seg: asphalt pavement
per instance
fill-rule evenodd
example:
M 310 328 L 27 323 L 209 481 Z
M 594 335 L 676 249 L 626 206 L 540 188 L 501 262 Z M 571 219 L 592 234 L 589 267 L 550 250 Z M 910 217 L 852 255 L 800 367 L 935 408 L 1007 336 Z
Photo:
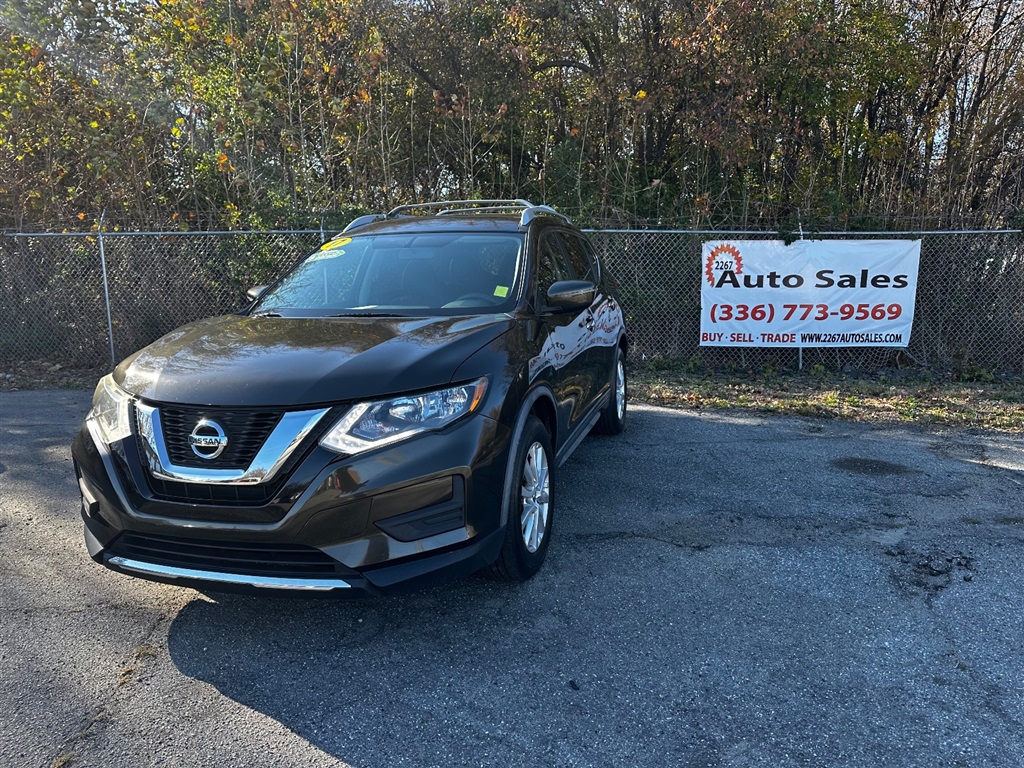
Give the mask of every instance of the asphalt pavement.
M 633 404 L 624 436 L 587 439 L 556 477 L 557 526 L 546 566 L 529 584 L 508 587 L 475 577 L 401 598 L 349 601 L 208 595 L 113 574 L 90 562 L 82 542 L 78 494 L 67 447 L 89 403 L 86 391 L 0 392 L 0 766 L 394 767 L 399 766 L 1021 766 L 1024 757 L 1024 436 L 712 412 L 678 412 Z

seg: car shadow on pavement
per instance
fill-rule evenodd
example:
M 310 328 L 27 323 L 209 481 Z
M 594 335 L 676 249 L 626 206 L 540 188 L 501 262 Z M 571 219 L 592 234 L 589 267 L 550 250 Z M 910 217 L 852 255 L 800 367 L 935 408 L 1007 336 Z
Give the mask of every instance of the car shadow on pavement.
M 1019 497 L 1021 442 L 1008 440 L 999 465 L 978 465 L 978 438 L 941 439 L 922 431 L 722 416 L 707 418 L 638 408 L 625 436 L 584 442 L 556 479 L 559 515 L 548 561 L 534 580 L 514 587 L 472 578 L 408 596 L 356 601 L 255 596 L 194 599 L 177 614 L 169 628 L 168 649 L 179 673 L 214 686 L 220 694 L 281 724 L 332 759 L 360 768 L 468 765 L 910 765 L 951 755 L 947 734 L 958 733 L 958 756 L 1024 755 L 1016 727 L 1024 699 L 1002 680 L 1018 679 L 1019 653 L 990 640 L 999 628 L 1018 638 L 1022 612 L 995 577 L 1017 581 L 1017 526 L 1001 521 L 1006 500 Z M 994 722 L 978 701 L 989 696 L 1011 714 L 1012 725 Z M 985 660 L 990 648 L 999 648 L 990 673 Z
M 357 768 L 388 768 L 399 765 L 568 765 L 629 764 L 656 745 L 659 765 L 681 765 L 683 752 L 715 762 L 713 742 L 680 714 L 693 698 L 678 691 L 698 687 L 691 667 L 679 664 L 678 642 L 687 642 L 683 616 L 668 616 L 661 606 L 673 604 L 681 573 L 660 573 L 654 558 L 664 555 L 665 544 L 592 541 L 583 530 L 596 523 L 586 485 L 598 488 L 614 456 L 633 452 L 626 437 L 587 441 L 565 467 L 555 490 L 563 494 L 557 531 L 544 569 L 526 584 L 507 585 L 476 576 L 406 596 L 356 600 L 227 595 L 193 600 L 175 617 L 168 631 L 168 652 L 181 674 L 213 685 L 224 696 L 276 720 L 320 750 Z M 642 445 L 641 434 L 650 414 L 636 414 L 634 444 Z M 622 498 L 598 500 L 612 510 Z M 660 566 L 675 569 L 674 557 Z M 626 579 L 624 571 L 640 567 Z
M 181 673 L 212 685 L 232 700 L 269 716 L 331 756 L 358 768 L 389 768 L 396 765 L 513 765 L 529 754 L 534 765 L 605 764 L 610 743 L 617 743 L 623 759 L 643 746 L 646 714 L 637 711 L 643 700 L 633 688 L 649 683 L 643 676 L 633 684 L 627 659 L 638 659 L 635 633 L 613 625 L 587 626 L 582 637 L 571 613 L 572 598 L 542 574 L 529 584 L 510 588 L 474 578 L 411 596 L 349 602 L 228 596 L 217 602 L 194 600 L 179 613 L 169 630 L 169 654 Z M 671 738 L 681 747 L 686 734 L 681 731 Z M 658 739 L 661 749 L 670 748 L 663 733 Z M 621 735 L 608 743 L 608 730 Z

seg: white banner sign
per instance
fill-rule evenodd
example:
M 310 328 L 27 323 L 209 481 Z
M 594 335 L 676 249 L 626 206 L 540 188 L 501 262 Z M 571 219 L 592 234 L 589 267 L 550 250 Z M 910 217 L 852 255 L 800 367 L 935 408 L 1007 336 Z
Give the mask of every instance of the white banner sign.
M 906 347 L 910 341 L 921 244 L 920 240 L 798 240 L 787 246 L 781 241 L 712 241 L 703 243 L 703 266 L 701 304 L 701 346 L 786 347 L 832 347 L 861 346 Z

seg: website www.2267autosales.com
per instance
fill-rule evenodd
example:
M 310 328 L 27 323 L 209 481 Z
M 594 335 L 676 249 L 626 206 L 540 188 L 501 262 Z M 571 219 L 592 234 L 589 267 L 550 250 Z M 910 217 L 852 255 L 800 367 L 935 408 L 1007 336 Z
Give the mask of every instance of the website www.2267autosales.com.
M 819 333 L 800 333 L 801 344 L 811 346 L 818 344 L 901 344 L 903 340 L 903 334 L 897 333 L 860 333 L 856 332 L 838 333 Z

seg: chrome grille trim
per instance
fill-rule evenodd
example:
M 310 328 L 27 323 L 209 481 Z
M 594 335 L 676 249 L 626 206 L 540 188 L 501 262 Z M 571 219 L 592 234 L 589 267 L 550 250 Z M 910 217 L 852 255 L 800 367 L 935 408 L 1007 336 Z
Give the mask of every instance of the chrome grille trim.
M 167 451 L 158 407 L 149 406 L 136 401 L 135 405 L 137 425 L 143 448 L 143 459 L 150 473 L 158 479 L 192 483 L 229 485 L 248 485 L 269 482 L 292 453 L 329 410 L 329 408 L 285 413 L 246 469 L 207 469 L 178 466 L 172 463 Z

